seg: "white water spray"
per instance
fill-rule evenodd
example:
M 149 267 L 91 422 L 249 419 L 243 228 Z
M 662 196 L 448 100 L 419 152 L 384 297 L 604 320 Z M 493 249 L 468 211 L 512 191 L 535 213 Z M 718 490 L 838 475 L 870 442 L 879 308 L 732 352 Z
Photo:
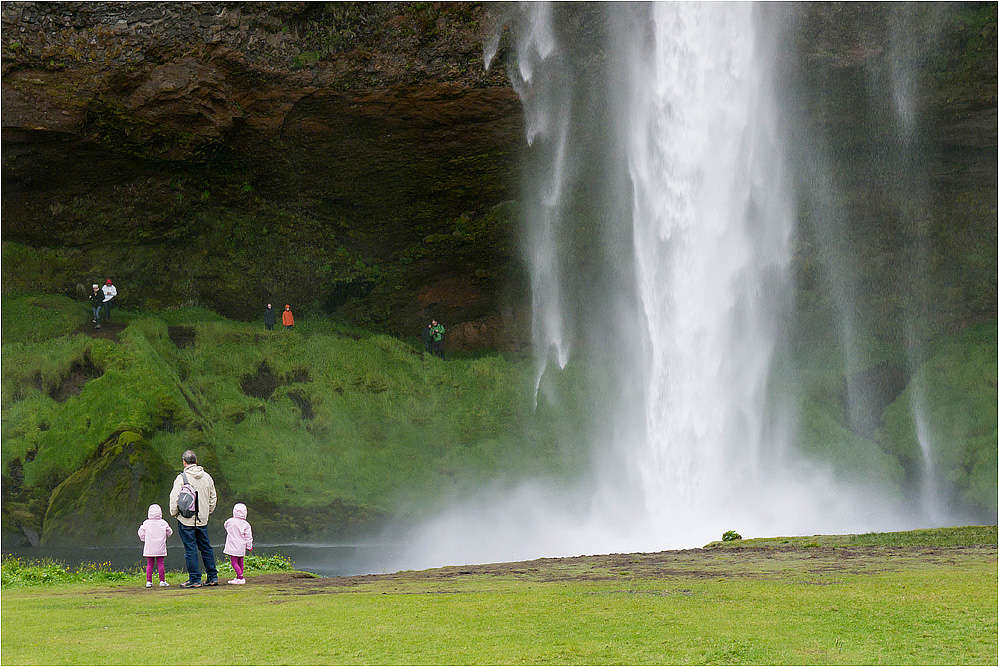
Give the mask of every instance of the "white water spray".
M 511 78 L 523 101 L 534 166 L 529 172 L 527 257 L 531 271 L 538 387 L 553 358 L 560 368 L 577 361 L 595 369 L 599 412 L 607 423 L 595 438 L 596 469 L 585 488 L 558 492 L 537 481 L 459 501 L 454 508 L 407 536 L 412 552 L 397 564 L 408 567 L 574 554 L 699 546 L 733 527 L 748 535 L 850 531 L 898 526 L 891 509 L 870 513 L 875 500 L 858 489 L 848 489 L 795 458 L 788 444 L 794 421 L 771 398 L 770 377 L 788 311 L 793 199 L 786 174 L 781 124 L 772 92 L 776 32 L 759 33 L 752 4 L 657 3 L 606 7 L 607 71 L 587 73 L 602 86 L 609 115 L 609 147 L 584 193 L 569 187 L 578 170 L 573 119 L 584 126 L 593 110 L 574 105 L 580 88 L 562 55 L 569 47 L 557 41 L 548 5 L 524 4 L 517 18 L 518 52 Z M 606 284 L 586 284 L 563 254 L 585 225 L 570 214 L 569 195 L 609 203 L 600 233 L 602 248 L 591 252 L 615 264 L 600 275 Z M 576 329 L 581 321 L 599 330 L 580 351 L 572 343 L 588 338 Z M 591 316 L 608 312 L 609 324 Z
M 651 44 L 628 42 L 626 25 L 615 31 L 623 49 L 631 48 L 623 136 L 633 190 L 633 219 L 636 284 L 646 336 L 638 367 L 647 369 L 644 395 L 647 442 L 637 444 L 647 509 L 656 520 L 667 520 L 678 514 L 715 514 L 735 501 L 731 494 L 745 491 L 732 482 L 745 474 L 751 484 L 764 433 L 763 410 L 776 331 L 767 299 L 785 293 L 792 225 L 782 159 L 772 133 L 773 112 L 766 97 L 760 55 L 756 48 L 751 5 L 683 3 L 653 5 Z

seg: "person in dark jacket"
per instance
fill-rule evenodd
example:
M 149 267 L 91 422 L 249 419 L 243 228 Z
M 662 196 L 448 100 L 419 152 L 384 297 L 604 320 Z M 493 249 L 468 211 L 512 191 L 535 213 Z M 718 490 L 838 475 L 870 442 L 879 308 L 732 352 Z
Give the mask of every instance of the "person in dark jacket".
M 265 321 L 265 328 L 268 330 L 272 330 L 275 323 L 276 316 L 271 303 L 268 303 L 266 308 L 264 317 Z
M 93 284 L 93 294 L 91 294 L 89 298 L 93 309 L 93 322 L 95 325 L 95 329 L 101 329 L 101 317 L 105 296 L 104 292 L 100 288 L 99 284 Z
M 423 329 L 423 337 L 425 353 L 433 353 L 432 345 L 431 330 L 432 324 L 427 324 Z

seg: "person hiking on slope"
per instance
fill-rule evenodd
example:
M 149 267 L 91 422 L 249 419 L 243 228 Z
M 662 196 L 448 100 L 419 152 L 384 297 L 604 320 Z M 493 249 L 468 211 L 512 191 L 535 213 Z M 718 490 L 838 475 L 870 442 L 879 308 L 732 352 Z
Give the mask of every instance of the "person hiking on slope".
M 443 336 L 445 332 L 445 328 L 434 319 L 431 324 L 430 329 L 430 333 L 432 353 L 442 359 L 444 359 L 444 355 Z
M 95 329 L 101 329 L 101 314 L 105 297 L 98 284 L 92 284 L 93 292 L 89 297 L 93 311 L 93 317 L 92 321 L 95 325 Z
M 111 319 L 111 314 L 112 308 L 115 303 L 115 298 L 117 294 L 117 290 L 109 277 L 102 289 L 104 296 L 104 314 L 106 323 L 110 323 Z

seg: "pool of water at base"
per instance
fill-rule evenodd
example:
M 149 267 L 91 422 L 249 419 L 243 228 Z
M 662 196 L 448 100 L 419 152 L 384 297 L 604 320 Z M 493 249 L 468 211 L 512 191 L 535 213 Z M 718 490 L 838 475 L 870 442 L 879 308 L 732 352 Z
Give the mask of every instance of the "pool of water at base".
M 399 551 L 398 547 L 383 545 L 344 545 L 288 543 L 284 544 L 256 544 L 252 554 L 259 556 L 281 555 L 290 559 L 295 569 L 309 572 L 322 576 L 346 576 L 385 573 L 388 564 Z M 139 567 L 145 568 L 146 560 L 142 555 L 142 544 L 132 547 L 32 547 L 2 548 L 4 556 L 12 555 L 30 560 L 50 559 L 64 563 L 68 567 L 74 569 L 85 563 L 108 563 L 111 569 L 124 570 Z M 185 569 L 184 551 L 182 545 L 170 543 L 164 565 L 168 571 Z M 212 545 L 217 562 L 229 559 L 222 552 L 225 542 Z

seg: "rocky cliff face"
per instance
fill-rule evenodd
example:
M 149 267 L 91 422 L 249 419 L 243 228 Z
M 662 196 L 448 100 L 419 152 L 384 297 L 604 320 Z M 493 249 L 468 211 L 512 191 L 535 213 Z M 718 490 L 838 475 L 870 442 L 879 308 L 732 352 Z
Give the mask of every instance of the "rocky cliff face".
M 494 345 L 500 310 L 501 284 L 512 273 L 508 209 L 494 207 L 514 196 L 516 150 L 522 142 L 519 103 L 500 67 L 487 73 L 481 60 L 485 10 L 476 4 L 321 3 L 8 3 L 3 7 L 3 239 L 50 252 L 43 262 L 60 267 L 41 288 L 70 291 L 108 274 L 122 287 L 123 304 L 161 306 L 198 302 L 234 317 L 256 317 L 268 300 L 294 304 L 301 316 L 340 309 L 372 326 L 413 334 L 430 310 L 481 339 L 473 343 Z
M 503 69 L 503 54 L 485 71 L 481 46 L 500 7 L 468 3 L 117 3 L 8 2 L 3 4 L 3 291 L 43 289 L 83 295 L 89 282 L 114 277 L 124 306 L 203 304 L 235 318 L 257 318 L 266 302 L 292 303 L 300 317 L 328 311 L 395 334 L 415 335 L 425 317 L 434 315 L 452 325 L 457 344 L 472 347 L 522 344 L 520 307 L 525 301 L 514 226 L 517 192 L 518 154 L 523 145 L 522 110 Z M 881 160 L 896 124 L 882 104 L 895 72 L 907 73 L 920 126 L 914 143 L 946 194 L 935 198 L 933 218 L 964 230 L 935 259 L 947 276 L 941 282 L 965 304 L 950 320 L 962 323 L 995 309 L 995 267 L 962 265 L 968 238 L 995 239 L 996 58 L 994 5 L 907 5 L 901 13 L 889 3 L 810 3 L 795 7 L 786 79 L 795 80 L 792 104 L 806 110 L 802 136 L 816 139 L 805 153 L 826 155 L 838 198 L 855 248 L 892 247 L 872 260 L 886 266 L 899 259 L 892 239 L 908 233 L 881 176 L 895 168 Z M 821 202 L 803 204 L 802 286 L 809 290 L 814 221 Z M 595 29 L 583 5 L 577 11 L 585 35 Z M 918 234 L 941 237 L 939 225 Z

